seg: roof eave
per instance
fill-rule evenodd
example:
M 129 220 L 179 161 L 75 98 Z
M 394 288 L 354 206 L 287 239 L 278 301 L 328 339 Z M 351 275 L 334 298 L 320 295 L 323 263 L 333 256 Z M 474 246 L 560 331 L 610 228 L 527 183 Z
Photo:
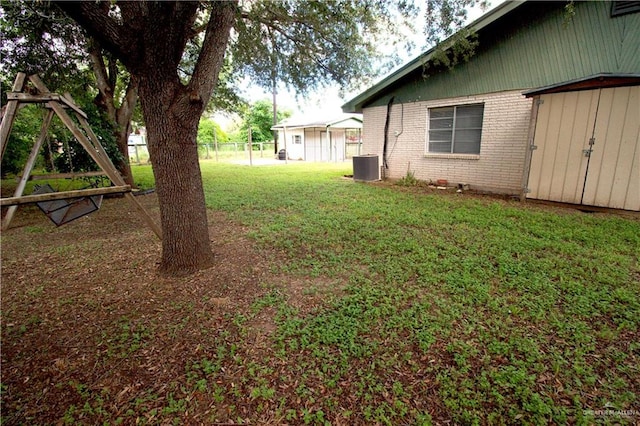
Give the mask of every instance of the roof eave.
M 521 92 L 526 97 L 532 97 L 544 94 L 558 93 L 585 90 L 589 90 L 598 88 L 617 87 L 635 85 L 640 84 L 640 73 L 599 73 L 597 74 L 588 76 L 563 82 L 541 87 Z
M 271 130 L 280 130 L 285 128 L 290 130 L 294 129 L 315 128 L 322 128 L 334 126 L 341 123 L 352 120 L 358 122 L 362 125 L 363 120 L 361 116 L 351 115 L 352 116 L 343 117 L 328 121 L 317 122 L 301 123 L 299 121 L 290 125 L 283 123 L 277 124 L 271 127 Z
M 400 68 L 393 72 L 376 84 L 342 105 L 343 112 L 348 113 L 362 113 L 362 107 L 378 93 L 387 87 L 393 84 L 422 66 L 430 60 L 437 49 L 434 47 L 421 54 Z M 465 28 L 476 32 L 501 18 L 526 2 L 528 0 L 518 0 L 516 1 L 506 1 L 489 12 L 467 25 Z M 441 43 L 448 48 L 447 44 L 452 43 L 452 36 Z
M 361 125 L 363 121 L 361 118 L 354 117 L 350 117 L 348 118 L 342 119 L 333 121 L 326 124 L 326 127 L 333 127 L 339 124 L 347 121 L 351 121 L 351 120 L 359 122 Z

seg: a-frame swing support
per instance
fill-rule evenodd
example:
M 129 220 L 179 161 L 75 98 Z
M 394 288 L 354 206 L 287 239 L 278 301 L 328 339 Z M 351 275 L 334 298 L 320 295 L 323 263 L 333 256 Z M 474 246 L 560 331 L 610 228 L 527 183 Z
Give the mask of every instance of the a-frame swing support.
M 45 103 L 48 111 L 42 125 L 40 133 L 32 149 L 13 197 L 0 199 L 0 206 L 10 206 L 5 216 L 2 220 L 2 231 L 8 228 L 19 204 L 55 199 L 70 198 L 112 193 L 123 193 L 144 221 L 161 240 L 162 236 L 161 228 L 138 201 L 131 192 L 131 188 L 124 180 L 113 164 L 88 123 L 86 114 L 74 103 L 69 94 L 63 96 L 50 92 L 37 75 L 28 76 L 28 79 L 36 90 L 38 94 L 24 93 L 24 88 L 27 78 L 25 73 L 18 73 L 11 92 L 7 93 L 7 103 L 4 115 L 0 124 L 0 149 L 3 158 L 12 126 L 21 103 Z M 104 188 L 70 191 L 51 194 L 24 196 L 23 192 L 32 172 L 38 153 L 46 137 L 54 113 L 72 133 L 85 150 L 108 177 L 115 186 Z M 82 127 L 83 131 L 79 128 L 65 109 L 70 109 Z

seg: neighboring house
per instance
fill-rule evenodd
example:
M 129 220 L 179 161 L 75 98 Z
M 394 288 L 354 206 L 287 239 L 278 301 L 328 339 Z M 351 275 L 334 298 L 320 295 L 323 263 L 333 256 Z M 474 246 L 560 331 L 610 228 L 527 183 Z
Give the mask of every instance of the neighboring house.
M 640 2 L 572 2 L 576 14 L 571 15 L 564 9 L 568 2 L 513 1 L 504 3 L 468 26 L 476 32 L 479 44 L 470 60 L 449 70 L 433 65 L 434 49 L 430 50 L 343 105 L 344 112 L 363 112 L 363 154 L 379 155 L 383 176 L 401 178 L 410 170 L 421 180 L 446 179 L 450 185 L 467 184 L 473 189 L 553 201 L 636 210 L 640 210 Z
M 128 141 L 129 155 L 132 155 L 132 153 L 135 153 L 136 147 L 137 146 L 146 146 L 146 143 L 142 135 L 138 134 L 133 134 L 133 133 L 128 136 Z
M 278 147 L 286 150 L 287 159 L 311 161 L 343 161 L 355 154 L 359 154 L 361 128 L 362 130 L 362 114 L 341 114 L 340 116 L 327 120 L 311 120 L 291 118 L 283 121 L 271 128 L 278 131 Z

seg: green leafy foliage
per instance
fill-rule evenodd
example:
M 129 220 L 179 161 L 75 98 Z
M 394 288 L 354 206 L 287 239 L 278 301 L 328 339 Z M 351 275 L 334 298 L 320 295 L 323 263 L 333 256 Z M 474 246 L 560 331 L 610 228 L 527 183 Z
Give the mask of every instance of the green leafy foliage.
M 516 418 L 525 424 L 560 423 L 601 403 L 584 392 L 604 393 L 616 406 L 629 407 L 628 395 L 617 394 L 618 381 L 629 383 L 628 378 L 609 369 L 610 358 L 594 356 L 603 337 L 611 345 L 611 325 L 622 335 L 638 332 L 640 303 L 629 295 L 638 291 L 637 272 L 638 222 L 613 216 L 593 217 L 570 211 L 554 212 L 486 199 L 425 195 L 338 180 L 344 170 L 306 166 L 296 169 L 282 169 L 277 173 L 264 169 L 247 170 L 244 179 L 222 182 L 225 170 L 204 170 L 211 206 L 231 213 L 242 211 L 241 221 L 254 227 L 255 238 L 266 246 L 276 247 L 290 255 L 282 270 L 305 277 L 326 276 L 349 282 L 342 295 L 326 299 L 326 306 L 311 314 L 301 314 L 281 303 L 281 315 L 276 339 L 282 358 L 298 360 L 290 371 L 306 371 L 305 390 L 316 396 L 314 383 L 361 383 L 352 390 L 362 403 L 357 418 L 382 423 L 397 423 L 399 419 L 417 419 L 424 415 L 404 394 L 423 396 L 427 391 L 418 380 L 394 384 L 386 371 L 393 369 L 421 371 L 437 383 L 438 396 L 456 423 L 508 422 Z M 627 345 L 618 339 L 615 351 L 622 357 Z M 380 404 L 380 395 L 396 395 L 392 403 Z M 256 188 L 254 182 L 268 182 L 268 187 Z M 223 186 L 228 196 L 220 197 Z
M 110 127 L 120 151 L 118 155 L 112 155 L 112 161 L 127 181 L 132 184 L 128 158 L 127 138 L 131 119 L 135 112 L 137 101 L 137 79 L 131 76 L 125 68 L 113 54 L 103 50 L 98 42 L 85 34 L 76 23 L 60 10 L 55 2 L 36 2 L 29 0 L 22 0 L 13 2 L 3 2 L 0 17 L 0 27 L 7 30 L 0 46 L 7 66 L 2 69 L 2 79 L 13 79 L 19 71 L 28 74 L 38 74 L 45 81 L 49 90 L 58 93 L 70 92 L 76 98 L 90 96 L 101 112 L 97 117 L 105 123 L 98 126 L 106 128 Z M 79 150 L 72 147 L 66 157 L 72 156 Z M 94 121 L 94 126 L 99 125 Z
M 396 182 L 397 185 L 402 186 L 414 186 L 418 185 L 419 181 L 415 178 L 415 174 L 412 170 L 408 170 L 405 176 L 400 179 Z
M 227 228 L 221 238 L 240 242 L 240 250 L 257 247 L 251 264 L 237 270 L 258 283 L 226 298 L 226 282 L 214 269 L 201 273 L 199 293 L 184 287 L 193 277 L 170 280 L 166 302 L 154 298 L 148 311 L 128 301 L 102 306 L 93 289 L 81 296 L 73 292 L 60 299 L 50 299 L 53 283 L 24 280 L 17 283 L 28 306 L 57 305 L 61 315 L 77 305 L 80 312 L 95 309 L 112 321 L 95 328 L 85 353 L 99 355 L 74 368 L 64 363 L 66 375 L 46 375 L 41 383 L 60 392 L 47 412 L 59 422 L 101 424 L 180 424 L 190 423 L 327 424 L 636 424 L 637 418 L 640 345 L 637 341 L 640 320 L 638 248 L 640 244 L 640 222 L 633 214 L 585 214 L 570 208 L 555 208 L 488 197 L 384 184 L 361 184 L 342 177 L 351 170 L 343 164 L 290 164 L 285 166 L 249 167 L 205 161 L 201 163 L 208 206 Z M 42 334 L 53 315 L 26 313 L 10 304 L 2 309 L 6 343 Z M 110 254 L 100 250 L 103 238 L 59 247 L 60 253 L 86 269 L 84 252 L 100 253 L 108 268 Z M 40 395 L 15 394 L 17 376 L 6 389 L 10 406 L 31 407 Z M 137 386 L 98 386 L 92 372 L 103 367 L 99 377 L 124 377 Z M 151 166 L 135 167 L 137 180 L 153 187 Z M 130 288 L 127 282 L 116 281 L 107 301 Z M 22 421 L 19 409 L 7 410 L 9 423 Z M 29 242 L 46 239 L 40 231 L 23 235 Z M 153 295 L 165 288 L 149 273 Z M 159 381 L 148 374 L 170 365 Z M 138 267 L 130 273 L 134 284 L 142 280 Z M 162 350 L 172 350 L 168 364 L 158 356 Z M 2 235 L 4 245 L 17 234 Z M 179 292 L 193 296 L 174 300 Z M 215 280 L 223 281 L 222 286 L 208 286 Z M 35 416 L 30 423 L 47 422 Z M 138 379 L 126 375 L 135 369 Z M 52 358 L 43 356 L 45 367 Z M 88 364 L 87 373 L 77 371 Z
M 423 73 L 426 77 L 429 71 L 433 72 L 432 68 L 441 69 L 452 70 L 457 64 L 469 61 L 475 52 L 475 50 L 479 44 L 477 36 L 474 32 L 464 29 L 457 32 L 449 38 L 447 45 L 441 44 L 436 46 L 432 60 L 426 64 Z
M 208 118 L 202 117 L 199 123 L 198 134 L 197 140 L 198 144 L 210 144 L 212 145 L 215 141 L 223 143 L 229 141 L 229 136 L 221 129 L 220 125 L 216 123 L 212 120 Z
M 454 0 L 452 1 L 435 1 L 427 2 L 424 12 L 424 32 L 427 44 L 433 46 L 450 37 L 462 27 L 467 19 L 469 9 L 476 6 L 485 11 L 490 3 L 485 0 Z
M 41 150 L 41 154 L 36 164 L 36 168 L 59 172 L 76 172 L 98 170 L 98 166 L 62 122 L 55 115 L 50 126 L 47 138 Z M 16 115 L 13 127 L 2 162 L 2 175 L 17 174 L 23 170 L 27 157 L 40 133 L 45 114 L 45 110 L 35 103 L 20 109 Z M 69 84 L 67 88 L 75 94 L 74 101 L 87 115 L 90 126 L 114 163 L 120 160 L 121 155 L 117 147 L 111 126 L 94 103 L 92 93 L 86 91 L 86 86 L 78 80 L 74 80 L 75 86 Z
M 23 169 L 34 142 L 40 131 L 40 127 L 44 117 L 41 109 L 34 105 L 29 105 L 21 110 L 19 114 L 19 118 L 15 121 L 1 165 L 1 172 L 3 178 L 10 174 L 19 174 Z M 42 166 L 43 162 L 41 160 L 39 166 Z
M 273 105 L 271 101 L 264 99 L 256 102 L 252 104 L 245 110 L 240 127 L 236 136 L 237 140 L 244 141 L 248 141 L 248 129 L 251 128 L 253 142 L 265 142 L 273 140 L 273 132 L 271 128 L 273 125 Z M 277 121 L 279 122 L 291 116 L 291 111 L 287 110 L 278 109 L 277 114 Z
M 637 249 L 640 245 L 640 224 L 636 219 L 613 215 L 587 215 L 571 209 L 557 210 L 490 198 L 429 192 L 424 188 L 357 184 L 341 178 L 349 170 L 342 165 L 308 164 L 274 168 L 241 168 L 220 164 L 202 163 L 208 206 L 236 218 L 259 244 L 284 254 L 275 271 L 305 283 L 310 298 L 317 301 L 313 308 L 302 306 L 277 287 L 257 300 L 242 325 L 250 336 L 250 323 L 266 309 L 275 309 L 277 329 L 272 338 L 273 359 L 254 362 L 246 386 L 260 404 L 281 397 L 281 414 L 289 420 L 312 424 L 333 423 L 426 424 L 449 421 L 458 424 L 502 424 L 595 423 L 592 412 L 607 405 L 633 411 L 639 402 L 632 377 L 638 376 L 638 345 L 632 342 L 640 327 Z M 274 366 L 287 383 L 296 382 L 296 397 L 291 399 L 269 384 Z M 322 294 L 311 285 L 314 281 L 330 283 Z M 614 421 L 632 425 L 635 418 L 615 417 Z M 296 398 L 310 402 L 299 408 Z
M 60 126 L 58 131 L 55 135 L 54 143 L 61 147 L 62 152 L 54 154 L 54 159 L 55 169 L 59 172 L 74 172 L 100 170 L 99 167 L 66 127 Z M 75 100 L 78 105 L 88 116 L 87 120 L 98 139 L 112 161 L 116 164 L 122 157 L 115 140 L 112 127 L 102 113 L 94 103 L 91 96 L 81 96 Z M 68 146 L 69 152 L 66 152 Z
M 3 58 L 2 77 L 13 80 L 17 72 L 24 72 L 28 74 L 39 74 L 45 77 L 53 90 L 63 86 L 69 81 L 79 77 L 82 72 L 76 65 L 86 59 L 86 54 L 84 50 L 84 35 L 78 26 L 74 24 L 72 20 L 58 10 L 56 6 L 50 2 L 18 1 L 3 1 L 0 5 L 0 31 L 3 35 L 0 45 L 0 54 Z
M 411 50 L 414 44 L 406 36 L 415 32 L 415 21 L 422 14 L 427 21 L 427 40 L 436 42 L 442 34 L 449 36 L 464 23 L 467 8 L 481 2 L 473 0 L 443 0 L 427 2 L 427 8 L 414 1 L 386 2 L 369 1 L 359 2 L 258 2 L 246 3 L 243 12 L 244 19 L 237 23 L 237 37 L 230 46 L 231 55 L 241 75 L 249 77 L 263 87 L 270 89 L 277 83 L 283 83 L 301 93 L 334 82 L 344 87 L 358 87 L 369 82 L 393 68 L 398 62 L 397 52 Z M 395 47 L 390 51 L 382 52 L 379 48 L 383 43 Z

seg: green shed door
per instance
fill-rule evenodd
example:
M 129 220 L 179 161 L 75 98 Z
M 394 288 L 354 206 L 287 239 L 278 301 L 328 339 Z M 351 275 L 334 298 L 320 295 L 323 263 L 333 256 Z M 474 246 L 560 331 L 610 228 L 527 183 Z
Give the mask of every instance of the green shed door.
M 535 149 L 532 153 L 528 186 L 530 190 L 528 198 L 640 211 L 640 86 L 632 86 L 549 94 L 541 95 L 534 138 Z

